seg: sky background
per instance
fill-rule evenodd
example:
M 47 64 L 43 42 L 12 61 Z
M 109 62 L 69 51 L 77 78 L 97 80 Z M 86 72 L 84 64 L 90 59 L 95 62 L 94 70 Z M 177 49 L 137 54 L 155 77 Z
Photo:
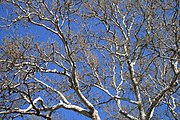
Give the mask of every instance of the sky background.
M 34 40 L 37 42 L 53 43 L 55 41 L 60 39 L 57 36 L 41 27 L 30 24 L 25 28 L 17 24 L 17 27 L 13 26 L 8 29 L 0 29 L 0 44 L 4 43 L 3 42 L 3 38 L 5 37 L 14 36 L 24 37 L 22 36 L 34 36 L 35 38 Z M 75 112 L 70 110 L 66 110 L 62 108 L 58 110 L 57 110 L 53 116 L 60 117 L 58 116 L 62 117 L 61 120 L 91 120 L 90 118 L 86 117 Z M 38 120 L 42 120 L 44 118 L 40 117 L 32 116 L 25 115 L 23 118 L 19 117 L 14 119 L 15 120 L 23 120 L 27 119 L 30 120 L 34 118 L 34 119 Z M 5 12 L 5 9 L 1 10 L 3 8 L 0 8 L 0 14 L 3 15 L 5 15 L 9 12 Z M 105 117 L 102 112 L 103 111 L 99 111 L 101 119 L 103 120 L 104 116 Z M 51 66 L 52 70 L 54 68 L 55 70 L 54 66 Z M 38 95 L 42 97 L 44 96 L 40 95 Z M 56 115 L 60 114 L 59 115 L 59 116 Z
M 34 36 L 35 38 L 34 40 L 38 42 L 43 42 L 47 43 L 47 40 L 50 43 L 60 39 L 55 35 L 48 31 L 43 28 L 35 26 L 31 24 L 27 24 L 29 25 L 25 28 L 18 25 L 17 26 L 13 26 L 8 29 L 0 29 L 0 44 L 4 43 L 3 42 L 3 38 L 6 36 L 24 36 L 28 35 L 30 36 Z M 60 109 L 55 112 L 58 113 L 60 113 L 60 117 L 61 116 L 64 118 L 61 120 L 90 120 L 89 118 L 82 116 L 84 115 L 79 115 L 79 114 L 72 111 L 61 109 Z M 0 6 L 0 15 L 2 16 L 6 16 L 10 13 L 4 8 L 1 8 Z M 99 110 L 100 116 L 102 120 L 106 119 L 105 118 L 105 113 L 104 115 L 103 111 Z M 19 118 L 21 117 L 14 119 L 16 120 L 21 120 L 24 118 Z M 161 116 L 159 117 L 163 120 L 169 120 L 167 119 L 163 119 L 163 116 Z M 27 116 L 28 119 L 31 119 L 31 116 Z M 166 109 L 166 107 L 162 107 L 161 109 Z M 156 112 L 160 112 L 162 111 L 158 111 Z M 34 118 L 36 119 L 38 120 L 38 118 Z M 43 118 L 39 118 L 39 120 L 41 119 Z M 73 28 L 74 30 L 76 29 L 74 28 Z M 53 65 L 52 68 L 54 67 Z M 134 96 L 129 96 L 132 97 Z M 58 114 L 54 114 L 56 115 Z M 97 30 L 98 32 L 98 29 Z

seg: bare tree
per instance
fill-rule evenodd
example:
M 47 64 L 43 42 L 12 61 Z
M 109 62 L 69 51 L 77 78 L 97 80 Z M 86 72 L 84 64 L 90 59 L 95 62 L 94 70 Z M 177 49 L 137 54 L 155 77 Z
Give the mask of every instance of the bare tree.
M 52 42 L 45 42 L 43 43 L 30 35 L 22 36 L 15 35 L 7 36 L 1 39 L 0 54 L 0 96 L 0 115 L 2 119 L 12 119 L 26 115 L 39 116 L 49 120 L 53 119 L 54 112 L 62 108 L 76 112 L 93 120 L 100 120 L 102 115 L 97 112 L 103 109 L 106 119 L 117 120 L 125 119 L 136 120 L 141 120 L 160 119 L 161 116 L 165 118 L 178 120 L 180 114 L 178 110 L 180 108 L 179 93 L 179 76 L 180 72 L 179 67 L 180 54 L 179 43 L 179 0 L 126 0 L 122 1 L 116 0 L 1 0 L 0 7 L 4 10 L 0 18 L 0 27 L 7 30 L 11 31 L 11 28 L 15 26 L 24 28 L 32 26 L 36 26 L 40 27 L 56 36 L 58 39 Z M 24 33 L 18 30 L 16 32 Z

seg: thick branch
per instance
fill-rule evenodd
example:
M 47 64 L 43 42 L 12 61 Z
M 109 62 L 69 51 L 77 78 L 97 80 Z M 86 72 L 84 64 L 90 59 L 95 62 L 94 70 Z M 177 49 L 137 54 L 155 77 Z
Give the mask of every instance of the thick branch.
M 171 82 L 170 85 L 165 88 L 153 99 L 151 104 L 148 109 L 146 116 L 146 118 L 147 120 L 151 119 L 155 108 L 159 103 L 161 99 L 165 94 L 167 92 L 172 89 L 173 89 L 174 85 L 174 84 L 178 78 L 179 76 L 179 74 L 175 75 L 175 76 Z
M 128 61 L 128 65 L 130 73 L 131 80 L 133 84 L 132 84 L 134 88 L 135 95 L 138 103 L 138 109 L 140 110 L 139 113 L 140 111 L 140 116 L 141 120 L 145 120 L 145 116 L 146 116 L 143 106 L 141 98 L 140 91 L 138 85 L 138 83 L 135 77 L 134 65 L 135 63 L 130 61 L 129 59 Z

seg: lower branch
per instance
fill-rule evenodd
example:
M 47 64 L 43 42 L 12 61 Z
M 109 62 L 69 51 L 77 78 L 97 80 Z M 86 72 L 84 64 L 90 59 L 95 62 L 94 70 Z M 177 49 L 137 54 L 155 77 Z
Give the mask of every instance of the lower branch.
M 131 120 L 137 120 L 139 119 L 129 114 L 125 111 L 121 110 L 119 110 L 119 114 L 120 113 L 126 117 L 127 118 Z

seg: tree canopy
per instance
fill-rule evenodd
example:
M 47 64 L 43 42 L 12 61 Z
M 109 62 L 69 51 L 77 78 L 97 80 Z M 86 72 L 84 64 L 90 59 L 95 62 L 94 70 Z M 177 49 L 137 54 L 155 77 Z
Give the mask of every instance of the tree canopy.
M 167 119 L 178 120 L 180 113 L 180 93 L 179 76 L 180 72 L 179 65 L 180 58 L 179 11 L 179 0 L 0 0 L 0 26 L 1 30 L 0 41 L 0 118 L 4 120 L 15 119 L 30 119 L 27 117 L 38 119 L 45 119 L 49 120 L 62 118 L 61 113 L 72 111 L 79 114 L 78 118 L 97 120 L 142 120 Z

